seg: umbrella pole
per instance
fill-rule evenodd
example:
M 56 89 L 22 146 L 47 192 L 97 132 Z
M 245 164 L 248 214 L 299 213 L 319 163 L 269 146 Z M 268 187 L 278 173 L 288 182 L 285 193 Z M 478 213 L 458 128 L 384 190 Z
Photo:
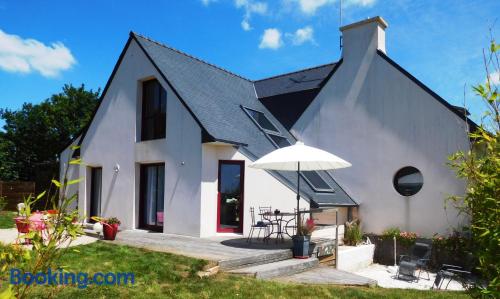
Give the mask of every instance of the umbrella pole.
M 299 233 L 299 231 L 301 228 L 300 209 L 300 162 L 298 162 L 297 175 L 297 193 L 296 197 L 297 201 L 297 235 L 301 235 Z

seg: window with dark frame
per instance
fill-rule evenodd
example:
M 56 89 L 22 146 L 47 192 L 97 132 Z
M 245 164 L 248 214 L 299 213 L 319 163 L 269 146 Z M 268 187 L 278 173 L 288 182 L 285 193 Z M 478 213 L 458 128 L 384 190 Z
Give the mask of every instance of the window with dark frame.
M 247 113 L 261 129 L 279 134 L 280 132 L 272 122 L 265 116 L 263 112 L 244 107 L 243 106 L 244 109 Z
M 166 132 L 166 91 L 156 79 L 145 81 L 142 84 L 142 109 L 141 132 L 141 141 L 165 138 Z
M 414 195 L 419 192 L 423 185 L 423 176 L 421 172 L 417 168 L 410 166 L 406 166 L 397 171 L 393 179 L 393 183 L 394 187 L 398 193 L 404 196 L 410 196 Z
M 265 134 L 275 146 L 277 148 L 282 148 L 291 145 L 291 142 L 285 137 L 281 135 L 281 133 L 271 121 L 267 118 L 263 112 L 251 109 L 246 107 L 242 107 L 243 109 L 250 117 Z M 325 181 L 317 171 L 301 171 L 301 175 L 314 191 L 318 192 L 333 193 L 335 192 L 333 188 Z
M 285 137 L 277 135 L 272 134 L 268 134 L 268 136 L 275 145 L 276 147 L 281 148 L 288 146 L 292 145 L 291 144 Z
M 334 192 L 333 188 L 325 181 L 317 171 L 301 171 L 302 176 L 309 184 L 315 191 L 322 192 L 330 192 L 330 193 Z

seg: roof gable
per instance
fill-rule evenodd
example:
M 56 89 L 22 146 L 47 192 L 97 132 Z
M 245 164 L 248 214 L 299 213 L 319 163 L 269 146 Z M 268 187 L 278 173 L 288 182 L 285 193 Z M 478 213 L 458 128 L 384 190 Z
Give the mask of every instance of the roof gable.
M 276 127 L 282 136 L 294 143 L 295 139 L 290 133 L 266 108 L 258 99 L 254 87 L 254 82 L 171 48 L 138 35 L 132 34 L 140 46 L 179 97 L 193 113 L 208 134 L 213 137 L 215 141 L 228 141 L 234 144 L 244 145 L 239 149 L 250 158 L 255 159 L 264 155 L 276 149 L 274 145 L 256 125 L 244 111 L 243 107 L 249 108 L 262 112 Z M 313 201 L 312 205 L 343 205 L 352 206 L 356 204 L 335 181 L 332 177 L 328 177 L 328 182 L 334 189 L 335 193 L 324 193 L 316 192 L 302 179 L 302 191 L 306 198 Z M 272 174 L 290 188 L 295 189 L 296 181 L 296 174 L 288 172 L 273 172 Z

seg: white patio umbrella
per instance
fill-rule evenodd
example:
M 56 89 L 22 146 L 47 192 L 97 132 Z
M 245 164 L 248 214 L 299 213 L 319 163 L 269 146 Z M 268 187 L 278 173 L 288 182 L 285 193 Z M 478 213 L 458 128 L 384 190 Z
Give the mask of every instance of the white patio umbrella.
M 342 159 L 337 156 L 320 149 L 305 145 L 303 142 L 297 141 L 296 144 L 278 149 L 262 157 L 248 166 L 254 168 L 272 170 L 293 171 L 297 171 L 297 212 L 299 211 L 300 205 L 300 171 L 329 170 L 351 167 L 350 163 Z M 298 216 L 296 220 L 300 221 L 300 216 Z

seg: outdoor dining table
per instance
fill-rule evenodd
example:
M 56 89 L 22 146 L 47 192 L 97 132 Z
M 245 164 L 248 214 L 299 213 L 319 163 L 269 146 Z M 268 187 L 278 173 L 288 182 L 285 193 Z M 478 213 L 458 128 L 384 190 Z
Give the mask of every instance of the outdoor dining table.
M 259 214 L 264 220 L 269 221 L 271 225 L 271 229 L 268 235 L 264 237 L 264 240 L 269 240 L 274 233 L 276 236 L 276 241 L 279 239 L 284 240 L 284 234 L 287 234 L 290 238 L 291 236 L 286 230 L 287 223 L 294 219 L 297 213 L 287 212 L 265 212 Z M 291 219 L 283 219 L 286 217 L 294 217 Z M 285 229 L 283 229 L 283 223 L 285 223 Z M 276 232 L 274 227 L 276 226 Z

